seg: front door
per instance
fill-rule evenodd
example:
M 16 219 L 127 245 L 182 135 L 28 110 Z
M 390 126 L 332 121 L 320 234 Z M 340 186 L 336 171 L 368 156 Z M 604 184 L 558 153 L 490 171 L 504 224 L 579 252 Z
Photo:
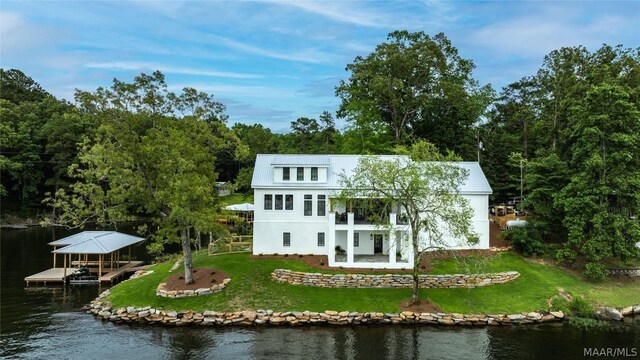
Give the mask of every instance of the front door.
M 374 234 L 374 254 L 382 254 L 383 252 L 383 235 L 381 234 Z

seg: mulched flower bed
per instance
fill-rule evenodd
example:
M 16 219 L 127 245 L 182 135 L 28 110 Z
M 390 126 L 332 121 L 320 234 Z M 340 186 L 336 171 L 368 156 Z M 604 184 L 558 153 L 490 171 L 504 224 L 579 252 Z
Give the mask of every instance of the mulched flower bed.
M 218 269 L 200 268 L 193 268 L 193 277 L 194 283 L 186 285 L 184 281 L 184 272 L 180 271 L 172 275 L 165 280 L 166 284 L 165 291 L 189 290 L 195 290 L 203 288 L 210 288 L 216 284 L 221 284 L 223 280 L 230 277 L 223 271 Z
M 288 259 L 301 261 L 315 268 L 321 269 L 338 270 L 347 273 L 362 273 L 363 271 L 383 274 L 390 273 L 412 273 L 412 264 L 407 264 L 407 270 L 395 269 L 352 268 L 342 267 L 328 267 L 328 257 L 325 255 L 272 255 L 264 254 L 262 255 L 251 255 L 255 259 Z M 453 255 L 462 257 L 469 256 L 494 256 L 496 253 L 489 250 L 457 250 L 453 251 L 446 251 L 439 253 L 431 253 L 421 259 L 420 268 L 420 273 L 426 273 L 430 272 L 432 268 L 430 263 L 432 259 L 444 259 L 452 257 Z

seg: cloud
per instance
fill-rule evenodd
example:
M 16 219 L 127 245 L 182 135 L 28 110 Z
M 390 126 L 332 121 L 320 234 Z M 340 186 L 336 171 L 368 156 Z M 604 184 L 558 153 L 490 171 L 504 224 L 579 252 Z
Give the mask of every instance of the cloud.
M 388 27 L 389 21 L 386 15 L 362 8 L 354 9 L 344 5 L 348 2 L 318 2 L 287 0 L 283 0 L 274 2 L 281 5 L 291 6 L 310 13 L 320 15 L 335 21 L 356 25 L 370 27 Z
M 288 89 L 267 86 L 251 85 L 240 85 L 224 84 L 195 84 L 173 85 L 169 85 L 168 89 L 172 91 L 177 91 L 181 90 L 185 87 L 192 87 L 199 91 L 203 91 L 212 93 L 216 96 L 239 96 L 251 98 L 259 98 L 276 99 L 281 100 L 288 97 L 290 98 L 295 96 L 295 92 Z
M 325 78 L 311 81 L 310 81 L 305 84 L 302 89 L 298 91 L 298 95 L 299 94 L 305 95 L 313 97 L 329 97 L 333 98 L 335 95 L 335 86 L 337 86 L 341 78 L 334 76 Z
M 624 29 L 632 26 L 630 19 L 612 15 L 605 15 L 588 19 L 580 19 L 579 14 L 575 14 L 573 18 L 566 18 L 564 14 L 552 16 L 545 12 L 538 14 L 509 19 L 505 21 L 497 22 L 483 27 L 468 37 L 468 42 L 477 46 L 488 48 L 498 52 L 499 56 L 510 55 L 516 55 L 520 57 L 541 57 L 552 50 L 567 46 L 584 45 L 588 47 L 597 46 L 613 38 L 619 39 Z
M 87 68 L 102 69 L 135 70 L 138 71 L 142 70 L 153 71 L 158 70 L 165 73 L 214 77 L 242 79 L 250 79 L 261 78 L 264 76 L 255 74 L 218 71 L 198 69 L 186 67 L 178 67 L 147 63 L 140 62 L 118 61 L 112 62 L 94 62 L 83 65 Z
M 318 64 L 329 63 L 333 62 L 335 59 L 335 55 L 310 48 L 296 51 L 282 50 L 278 50 L 278 51 L 247 44 L 239 41 L 224 37 L 212 35 L 209 37 L 217 43 L 234 49 L 253 54 L 276 59 L 297 62 L 302 62 Z
M 59 40 L 61 36 L 60 32 L 55 30 L 33 25 L 27 21 L 21 13 L 10 11 L 0 11 L 0 49 L 4 58 L 22 53 L 40 49 L 43 46 L 50 47 Z

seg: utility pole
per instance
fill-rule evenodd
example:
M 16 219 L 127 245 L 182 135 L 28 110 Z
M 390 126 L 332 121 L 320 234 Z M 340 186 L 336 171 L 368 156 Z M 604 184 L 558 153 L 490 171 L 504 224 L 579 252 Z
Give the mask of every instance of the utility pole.
M 477 149 L 477 160 L 479 164 L 480 162 L 480 153 L 482 149 L 483 151 L 483 144 L 480 140 L 479 136 L 479 132 L 476 133 Z
M 523 201 L 523 167 L 524 159 L 521 158 L 520 161 L 520 173 L 521 177 L 520 192 L 520 201 Z

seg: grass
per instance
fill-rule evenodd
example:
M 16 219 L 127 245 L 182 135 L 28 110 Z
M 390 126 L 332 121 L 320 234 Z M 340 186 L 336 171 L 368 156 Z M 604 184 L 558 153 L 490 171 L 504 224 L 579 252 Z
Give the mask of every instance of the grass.
M 219 197 L 220 206 L 222 207 L 234 204 L 249 203 L 253 203 L 253 194 L 234 193 L 228 196 Z
M 251 258 L 249 254 L 229 254 L 210 257 L 201 252 L 194 255 L 194 266 L 222 269 L 230 275 L 231 281 L 222 292 L 208 296 L 178 299 L 161 298 L 155 295 L 156 286 L 169 275 L 170 263 L 162 263 L 153 267 L 154 273 L 143 277 L 122 283 L 113 288 L 108 298 L 116 307 L 133 306 L 151 306 L 157 308 L 180 310 L 187 309 L 200 311 L 206 309 L 224 311 L 231 311 L 251 309 L 272 309 L 276 311 L 304 311 L 344 310 L 366 312 L 396 312 L 400 310 L 399 303 L 411 297 L 411 289 L 332 289 L 278 284 L 271 279 L 271 272 L 277 268 L 316 272 L 320 271 L 292 257 L 288 259 L 267 259 Z M 592 304 L 616 306 L 630 305 L 635 302 L 640 289 L 640 281 L 590 283 L 562 269 L 549 265 L 539 264 L 509 252 L 484 259 L 479 266 L 468 270 L 458 262 L 451 260 L 441 260 L 434 262 L 434 273 L 460 273 L 481 271 L 485 272 L 516 271 L 521 273 L 520 279 L 504 284 L 473 289 L 421 289 L 420 296 L 429 300 L 447 312 L 474 313 L 511 313 L 547 309 L 547 299 L 558 293 L 558 288 L 563 288 L 573 295 L 582 295 Z

